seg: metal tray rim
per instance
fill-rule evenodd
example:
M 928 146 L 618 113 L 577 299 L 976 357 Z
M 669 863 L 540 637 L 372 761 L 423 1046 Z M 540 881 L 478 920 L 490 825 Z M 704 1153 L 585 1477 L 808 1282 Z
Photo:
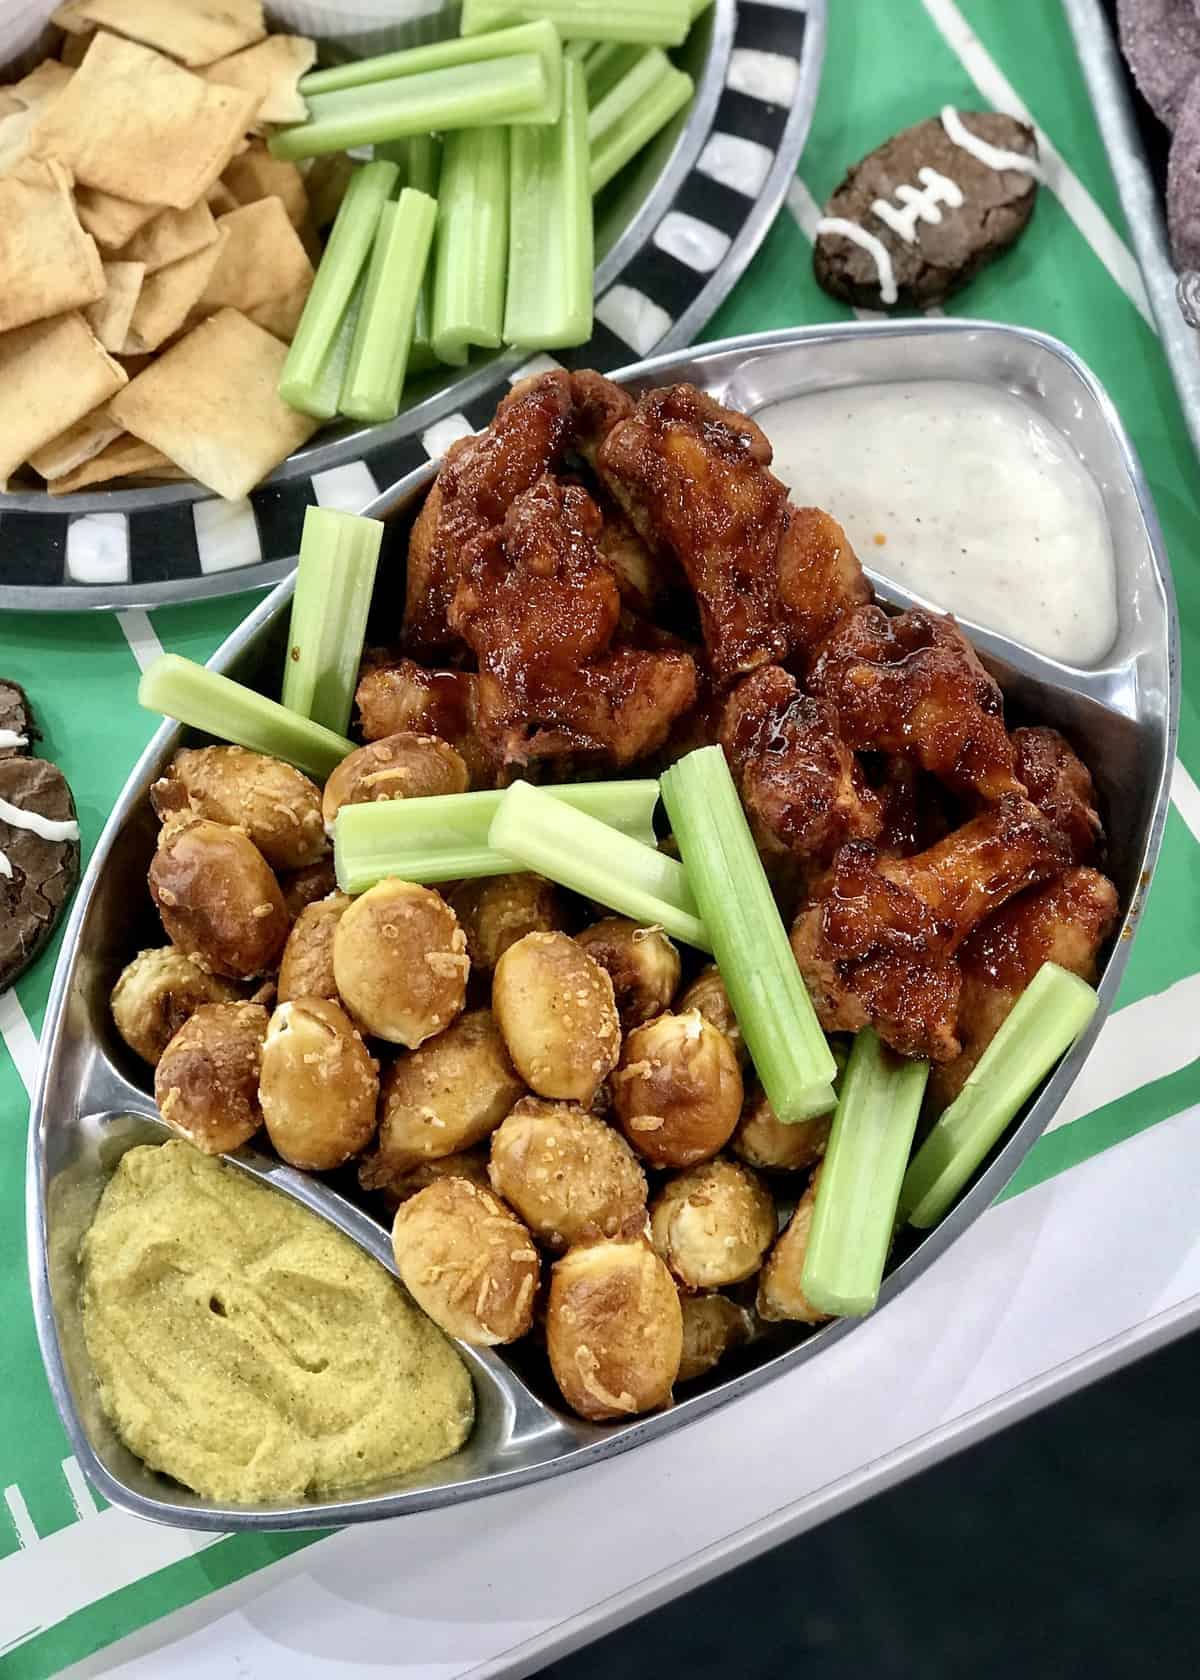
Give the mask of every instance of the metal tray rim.
M 95 1453 L 73 1400 L 56 1329 L 49 1282 L 41 1136 L 51 1055 L 62 1027 L 79 929 L 114 841 L 179 729 L 168 721 L 158 729 L 134 767 L 98 841 L 68 921 L 46 1011 L 42 1057 L 31 1106 L 26 1186 L 29 1272 L 39 1344 L 53 1396 L 81 1467 L 107 1499 L 135 1514 L 167 1525 L 210 1531 L 299 1529 L 373 1520 L 438 1507 L 514 1488 L 618 1454 L 729 1403 L 813 1356 L 818 1349 L 856 1329 L 859 1321 L 835 1321 L 753 1370 L 678 1402 L 672 1409 L 600 1435 L 563 1454 L 474 1480 L 403 1492 L 261 1511 L 219 1506 L 192 1507 L 146 1497 L 113 1476 Z M 1169 681 L 1163 752 L 1143 854 L 1142 889 L 1126 913 L 1125 926 L 1134 931 L 1159 850 L 1167 811 L 1180 703 L 1178 622 L 1172 580 L 1153 503 L 1136 453 L 1106 392 L 1079 357 L 1059 340 L 1032 330 L 979 320 L 933 320 L 843 324 L 746 335 L 695 348 L 692 358 L 662 354 L 623 371 L 623 379 L 649 379 L 671 367 L 734 352 L 746 353 L 824 342 L 980 332 L 998 333 L 1055 355 L 1087 387 L 1116 444 L 1146 526 L 1156 576 L 1163 593 Z M 1102 1003 L 1087 1033 L 1063 1061 L 1009 1141 L 945 1219 L 885 1281 L 878 1310 L 937 1260 L 994 1199 L 1051 1119 L 1083 1063 L 1110 1009 L 1133 941 L 1124 936 L 1110 957 L 1100 989 Z M 291 597 L 290 577 L 267 596 L 220 647 L 209 663 L 219 670 L 232 663 Z M 381 494 L 368 511 L 380 513 L 435 470 L 432 462 Z

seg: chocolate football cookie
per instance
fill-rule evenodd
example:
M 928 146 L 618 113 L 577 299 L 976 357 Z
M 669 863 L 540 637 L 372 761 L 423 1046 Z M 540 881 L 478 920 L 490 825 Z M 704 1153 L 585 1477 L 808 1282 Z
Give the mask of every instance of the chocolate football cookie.
M 80 857 L 79 831 L 72 793 L 60 770 L 47 761 L 28 755 L 28 748 L 11 737 L 23 737 L 25 743 L 37 736 L 26 696 L 17 684 L 0 680 L 0 789 L 0 990 L 10 985 L 41 952 L 57 925 L 61 912 L 78 882 Z
M 1036 141 L 1031 128 L 999 112 L 960 112 L 950 108 L 899 133 L 852 167 L 829 201 L 817 226 L 813 260 L 817 280 L 828 293 L 857 307 L 922 309 L 939 303 L 1018 239 L 1032 215 L 1040 172 Z
M 1188 89 L 1200 70 L 1200 21 L 1195 0 L 1118 0 L 1117 9 L 1120 45 L 1140 92 L 1157 116 L 1168 128 L 1174 128 Z

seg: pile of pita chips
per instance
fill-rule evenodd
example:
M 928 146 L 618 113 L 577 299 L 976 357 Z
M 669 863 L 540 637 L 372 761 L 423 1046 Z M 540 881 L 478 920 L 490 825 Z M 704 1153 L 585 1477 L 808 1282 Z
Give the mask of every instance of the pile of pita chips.
M 66 0 L 53 17 L 66 34 L 59 56 L 0 89 L 0 490 L 18 468 L 32 469 L 54 494 L 119 480 L 194 476 L 222 495 L 243 495 L 314 429 L 277 398 L 277 370 L 307 299 L 319 250 L 301 170 L 271 157 L 261 136 L 306 114 L 296 84 L 316 59 L 315 43 L 292 35 L 268 35 L 260 0 Z

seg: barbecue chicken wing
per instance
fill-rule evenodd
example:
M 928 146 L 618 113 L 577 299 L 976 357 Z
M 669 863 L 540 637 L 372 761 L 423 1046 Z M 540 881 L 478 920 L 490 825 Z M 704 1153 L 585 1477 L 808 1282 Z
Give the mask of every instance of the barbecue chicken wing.
M 503 522 L 468 544 L 450 615 L 451 626 L 471 647 L 480 663 L 478 725 L 484 744 L 506 771 L 541 759 L 582 758 L 625 766 L 661 746 L 674 722 L 693 702 L 696 691 L 695 663 L 687 653 L 623 645 L 616 637 L 621 615 L 620 591 L 596 544 L 602 517 L 583 487 L 546 476 L 514 500 Z
M 778 614 L 786 629 L 792 653 L 807 654 L 854 608 L 872 601 L 872 588 L 842 527 L 831 515 L 819 509 L 790 507 L 778 559 Z
M 909 858 L 881 857 L 875 845 L 852 840 L 838 851 L 820 897 L 802 910 L 793 928 L 792 947 L 826 1030 L 855 1031 L 869 1023 L 899 1053 L 951 1061 L 962 1049 L 955 1031 L 962 977 L 954 953 L 983 918 L 1025 888 L 1061 873 L 1070 861 L 1067 844 L 1047 819 L 1022 796 L 1004 795 L 997 804 L 922 853 Z
M 808 671 L 808 688 L 835 705 L 843 735 L 852 747 L 904 754 L 958 792 L 989 800 L 1025 791 L 1015 772 L 1015 750 L 1004 725 L 1002 695 L 952 618 L 915 608 L 890 618 L 877 606 L 861 606 L 845 619 L 819 647 Z
M 811 870 L 827 867 L 839 845 L 851 838 L 878 839 L 883 823 L 881 801 L 865 782 L 860 765 L 838 734 L 836 714 L 828 703 L 803 694 L 792 676 L 778 666 L 765 666 L 742 680 L 726 699 L 719 735 L 760 850 L 769 853 L 786 853 Z
M 408 658 L 376 665 L 362 673 L 355 695 L 364 739 L 373 742 L 403 731 L 436 736 L 454 746 L 467 765 L 472 789 L 495 786 L 496 767 L 477 730 L 478 679 L 474 673 L 455 670 L 426 669 Z
M 448 619 L 467 543 L 502 521 L 516 497 L 530 488 L 561 456 L 570 438 L 574 412 L 571 378 L 563 369 L 531 377 L 517 384 L 498 406 L 494 420 L 485 431 L 452 444 L 410 535 L 403 639 L 406 650 L 419 656 L 443 653 L 455 644 Z
M 1014 729 L 1012 739 L 1016 752 L 1016 774 L 1026 788 L 1028 796 L 1059 829 L 1070 844 L 1074 863 L 1090 863 L 1103 856 L 1104 830 L 1097 808 L 1096 793 L 1090 772 L 1060 732 L 1046 726 Z
M 954 1099 L 1022 993 L 1044 962 L 1051 961 L 1092 983 L 1096 976 L 1096 956 L 1111 932 L 1120 906 L 1116 889 L 1107 878 L 1093 869 L 1077 866 L 1044 885 L 1020 893 L 983 922 L 961 948 L 958 959 L 963 978 L 957 1030 L 963 1047 L 960 1056 L 932 1070 L 927 1100 L 938 1113 Z

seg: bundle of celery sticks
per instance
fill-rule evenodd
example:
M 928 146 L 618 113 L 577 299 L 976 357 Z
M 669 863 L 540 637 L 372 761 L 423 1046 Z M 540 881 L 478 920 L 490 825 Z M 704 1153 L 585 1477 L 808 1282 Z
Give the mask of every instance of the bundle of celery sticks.
M 275 134 L 269 146 L 278 158 L 296 160 L 371 145 L 374 156 L 355 171 L 345 192 L 280 379 L 279 394 L 289 405 L 323 421 L 341 416 L 371 424 L 397 415 L 407 374 L 465 365 L 473 349 L 547 350 L 586 343 L 592 334 L 594 197 L 691 99 L 694 83 L 663 50 L 683 42 L 706 0 L 464 0 L 460 37 L 312 72 L 299 85 L 309 107 L 308 121 Z

